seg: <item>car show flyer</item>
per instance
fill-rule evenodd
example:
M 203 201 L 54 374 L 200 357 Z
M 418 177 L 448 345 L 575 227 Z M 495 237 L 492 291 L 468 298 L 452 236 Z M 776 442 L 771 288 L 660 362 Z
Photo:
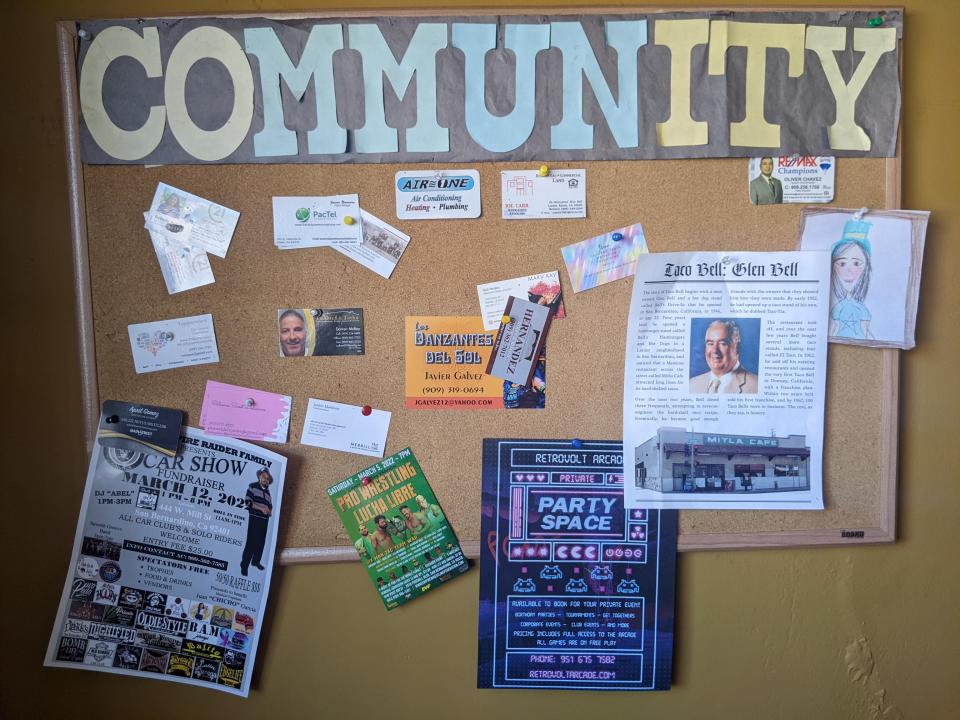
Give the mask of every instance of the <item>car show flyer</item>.
M 466 572 L 469 566 L 439 504 L 411 449 L 405 448 L 327 489 L 328 494 L 360 558 L 387 609 L 391 610 Z
M 94 444 L 68 573 L 45 658 L 45 665 L 170 680 L 247 697 L 270 585 L 286 463 L 285 457 L 239 440 L 209 436 L 196 429 L 184 427 L 177 455 L 170 457 L 132 439 L 126 446 Z
M 469 316 L 407 316 L 405 324 L 405 407 L 416 409 L 504 409 L 504 381 L 490 376 L 484 372 L 492 352 L 496 331 L 484 331 L 482 318 Z
M 669 690 L 672 672 L 677 512 L 626 508 L 623 501 L 623 455 L 621 442 L 600 441 L 485 439 L 483 449 L 478 676 L 478 688 L 532 688 L 619 690 Z

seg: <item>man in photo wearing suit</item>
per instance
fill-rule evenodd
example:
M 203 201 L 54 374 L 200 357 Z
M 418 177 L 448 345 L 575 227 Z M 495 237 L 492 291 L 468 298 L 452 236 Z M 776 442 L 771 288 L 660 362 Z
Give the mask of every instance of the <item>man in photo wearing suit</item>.
M 781 181 L 772 176 L 774 165 L 772 157 L 762 157 L 760 161 L 761 174 L 751 181 L 749 187 L 750 202 L 755 205 L 778 204 L 783 203 L 783 190 Z
M 758 390 L 758 376 L 740 365 L 741 335 L 739 326 L 733 320 L 715 320 L 706 329 L 704 356 L 709 370 L 690 379 L 689 386 L 690 393 L 703 394 L 756 394 Z

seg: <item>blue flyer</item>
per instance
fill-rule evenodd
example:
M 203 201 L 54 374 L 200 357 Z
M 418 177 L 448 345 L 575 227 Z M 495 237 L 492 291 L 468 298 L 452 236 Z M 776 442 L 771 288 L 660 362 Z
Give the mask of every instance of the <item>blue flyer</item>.
M 478 688 L 538 688 L 616 690 L 669 690 L 672 670 L 677 511 L 626 508 L 624 504 L 622 442 L 602 441 L 485 439 L 483 450 L 478 677 Z

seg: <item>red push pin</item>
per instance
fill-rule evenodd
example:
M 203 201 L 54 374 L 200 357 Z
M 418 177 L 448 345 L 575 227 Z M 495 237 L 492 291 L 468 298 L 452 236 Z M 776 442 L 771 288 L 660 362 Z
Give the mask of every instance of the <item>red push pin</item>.
M 365 486 L 369 484 L 370 482 L 370 478 L 368 477 L 364 477 L 361 482 L 362 485 Z
M 372 408 L 368 405 L 363 407 L 361 412 L 363 416 L 367 416 L 371 415 L 372 411 Z

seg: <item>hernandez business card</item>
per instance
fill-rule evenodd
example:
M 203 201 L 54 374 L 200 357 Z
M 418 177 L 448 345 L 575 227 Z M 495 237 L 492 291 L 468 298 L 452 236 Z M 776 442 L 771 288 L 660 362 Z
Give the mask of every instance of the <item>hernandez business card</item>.
M 549 307 L 517 298 L 509 297 L 505 308 L 500 329 L 495 340 L 493 349 L 486 367 L 486 373 L 522 386 L 530 385 L 546 340 L 553 314 Z

